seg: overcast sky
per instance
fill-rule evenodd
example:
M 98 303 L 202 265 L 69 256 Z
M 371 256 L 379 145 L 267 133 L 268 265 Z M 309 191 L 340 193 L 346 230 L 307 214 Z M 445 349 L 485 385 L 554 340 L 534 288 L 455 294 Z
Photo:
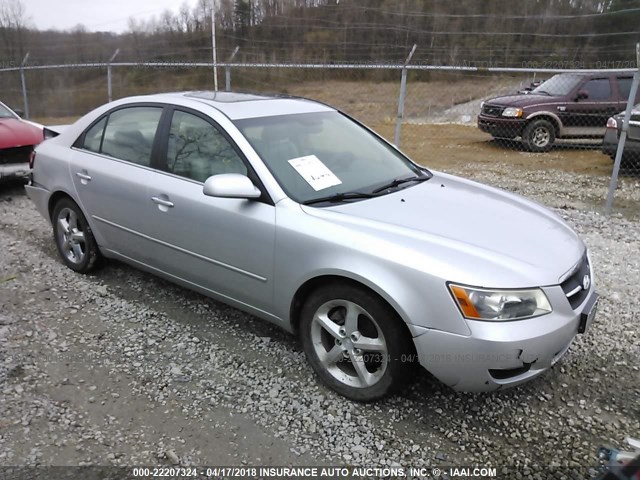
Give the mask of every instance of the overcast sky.
M 22 0 L 32 24 L 40 30 L 53 29 L 66 30 L 82 23 L 89 31 L 107 31 L 122 32 L 127 30 L 129 17 L 143 19 L 160 14 L 166 9 L 176 12 L 185 0 Z M 197 0 L 186 0 L 193 7 Z

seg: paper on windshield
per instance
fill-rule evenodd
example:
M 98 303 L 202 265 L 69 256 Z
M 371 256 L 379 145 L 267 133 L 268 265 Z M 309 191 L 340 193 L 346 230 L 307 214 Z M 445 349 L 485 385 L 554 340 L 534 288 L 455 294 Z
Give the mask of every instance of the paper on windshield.
M 314 155 L 295 158 L 288 161 L 297 172 L 315 191 L 323 190 L 342 183 L 340 179 L 318 158 Z

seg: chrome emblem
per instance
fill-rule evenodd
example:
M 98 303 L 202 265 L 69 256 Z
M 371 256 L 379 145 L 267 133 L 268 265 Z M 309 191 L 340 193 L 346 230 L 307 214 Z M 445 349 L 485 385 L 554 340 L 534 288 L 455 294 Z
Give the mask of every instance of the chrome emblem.
M 589 275 L 587 273 L 583 278 L 582 282 L 582 286 L 585 291 L 588 290 L 591 284 L 591 280 Z

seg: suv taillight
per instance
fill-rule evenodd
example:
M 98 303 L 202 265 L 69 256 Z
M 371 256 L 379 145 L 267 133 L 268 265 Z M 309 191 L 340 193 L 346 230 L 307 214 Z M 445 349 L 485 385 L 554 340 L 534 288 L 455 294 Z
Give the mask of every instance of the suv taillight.
M 29 168 L 32 169 L 33 169 L 35 162 L 36 153 L 35 150 L 32 150 L 29 156 Z
M 617 122 L 615 118 L 611 117 L 607 120 L 606 128 L 618 129 L 617 128 Z

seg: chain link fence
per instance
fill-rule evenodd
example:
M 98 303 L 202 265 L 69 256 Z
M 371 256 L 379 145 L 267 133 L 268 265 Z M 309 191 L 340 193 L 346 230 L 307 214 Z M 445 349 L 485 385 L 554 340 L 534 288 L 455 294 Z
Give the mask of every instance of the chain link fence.
M 573 70 L 446 67 L 425 65 L 265 64 L 223 63 L 217 65 L 220 89 L 304 96 L 333 105 L 366 124 L 397 145 L 413 159 L 431 168 L 458 174 L 522 193 L 561 208 L 569 202 L 597 210 L 605 208 L 608 193 L 610 208 L 615 190 L 615 208 L 635 216 L 640 213 L 640 109 L 636 107 L 625 123 L 624 115 L 631 92 L 632 105 L 640 104 L 640 93 L 632 91 L 638 80 L 637 69 L 607 70 Z M 211 90 L 214 83 L 211 64 L 151 62 L 17 67 L 0 69 L 1 100 L 28 113 L 31 118 L 44 124 L 68 123 L 112 98 L 166 91 Z M 626 136 L 624 149 L 615 164 L 620 136 Z M 528 179 L 526 191 L 522 191 L 522 178 Z

